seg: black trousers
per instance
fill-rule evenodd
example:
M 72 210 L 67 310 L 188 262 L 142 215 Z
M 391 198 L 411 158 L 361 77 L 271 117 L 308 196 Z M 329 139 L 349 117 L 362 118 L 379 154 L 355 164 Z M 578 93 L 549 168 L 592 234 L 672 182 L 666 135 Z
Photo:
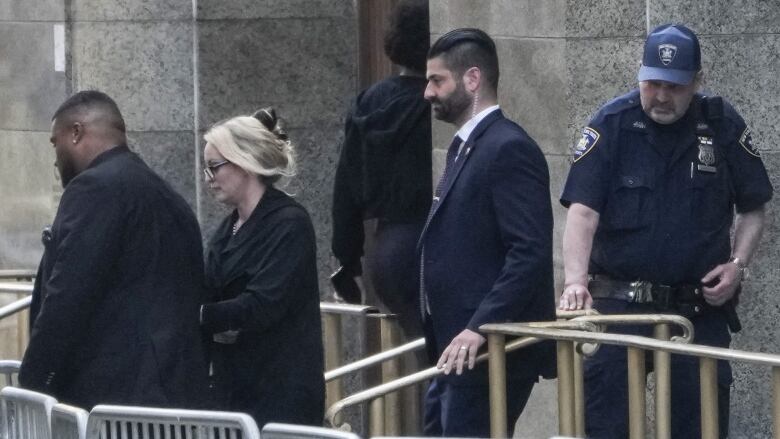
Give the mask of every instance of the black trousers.
M 486 383 L 472 384 L 456 384 L 446 378 L 436 378 L 432 382 L 428 390 L 425 403 L 424 436 L 441 437 L 490 437 L 489 398 L 489 387 Z M 511 377 L 507 376 L 507 431 L 511 437 L 516 422 L 527 402 L 534 385 L 537 381 L 536 377 L 524 378 Z M 487 373 L 484 367 L 479 372 Z
M 585 360 L 584 369 L 586 408 L 586 434 L 588 438 L 622 439 L 628 437 L 627 355 L 625 347 L 602 345 L 594 356 Z M 698 357 L 671 355 L 671 418 L 671 437 L 683 439 L 701 437 L 699 374 Z M 730 339 L 725 316 L 717 311 L 692 318 L 695 333 L 694 343 L 728 348 Z M 718 401 L 720 438 L 728 437 L 730 386 L 732 382 L 732 375 L 729 363 L 725 361 L 718 361 Z M 618 300 L 598 299 L 593 306 L 603 314 L 655 313 L 651 305 L 633 304 Z M 609 332 L 652 337 L 652 326 L 619 326 L 609 328 Z M 648 354 L 647 371 L 652 370 L 651 358 Z

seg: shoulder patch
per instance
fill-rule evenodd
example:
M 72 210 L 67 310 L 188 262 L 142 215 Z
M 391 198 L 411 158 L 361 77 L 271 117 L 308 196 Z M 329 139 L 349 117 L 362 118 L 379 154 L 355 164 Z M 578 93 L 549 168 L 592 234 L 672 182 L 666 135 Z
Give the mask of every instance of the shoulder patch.
M 753 145 L 752 134 L 749 128 L 745 128 L 739 139 L 739 142 L 743 149 L 753 156 L 756 157 L 760 157 L 760 153 L 757 147 Z
M 575 163 L 593 149 L 600 139 L 600 134 L 594 129 L 590 127 L 584 127 L 582 136 L 573 149 L 573 160 Z

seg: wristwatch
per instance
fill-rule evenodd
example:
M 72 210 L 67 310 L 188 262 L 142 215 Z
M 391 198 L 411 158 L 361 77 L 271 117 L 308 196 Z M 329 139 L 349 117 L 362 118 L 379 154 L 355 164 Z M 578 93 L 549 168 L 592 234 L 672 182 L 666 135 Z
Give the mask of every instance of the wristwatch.
M 741 279 L 743 281 L 749 278 L 749 269 L 746 264 L 744 264 L 740 258 L 736 257 L 731 257 L 728 261 L 729 263 L 733 263 L 737 266 L 739 271 L 740 271 Z

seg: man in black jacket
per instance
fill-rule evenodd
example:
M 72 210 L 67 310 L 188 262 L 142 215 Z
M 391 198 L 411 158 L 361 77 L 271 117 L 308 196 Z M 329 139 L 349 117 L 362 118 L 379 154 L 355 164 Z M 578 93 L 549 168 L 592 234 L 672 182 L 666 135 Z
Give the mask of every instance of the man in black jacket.
M 201 238 L 197 222 L 189 206 L 126 145 L 125 124 L 117 105 L 109 96 L 97 91 L 83 91 L 73 96 L 60 106 L 53 117 L 51 141 L 55 150 L 64 191 L 51 231 L 43 233 L 45 249 L 36 280 L 31 311 L 32 333 L 19 376 L 22 387 L 52 395 L 62 401 L 88 409 L 100 403 L 178 407 L 195 406 L 203 394 L 206 371 L 198 323 L 198 307 L 202 300 L 203 267 Z

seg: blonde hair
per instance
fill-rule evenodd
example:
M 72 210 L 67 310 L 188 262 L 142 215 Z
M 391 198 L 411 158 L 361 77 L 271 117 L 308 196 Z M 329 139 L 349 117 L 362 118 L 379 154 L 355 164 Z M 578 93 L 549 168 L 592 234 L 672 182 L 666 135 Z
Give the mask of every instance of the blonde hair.
M 204 139 L 209 143 L 227 160 L 248 172 L 259 176 L 266 183 L 273 184 L 282 177 L 293 177 L 296 172 L 296 165 L 294 149 L 287 136 L 283 121 L 276 117 L 275 111 L 271 108 L 264 108 L 256 112 L 251 116 L 238 116 L 216 124 L 204 135 Z

